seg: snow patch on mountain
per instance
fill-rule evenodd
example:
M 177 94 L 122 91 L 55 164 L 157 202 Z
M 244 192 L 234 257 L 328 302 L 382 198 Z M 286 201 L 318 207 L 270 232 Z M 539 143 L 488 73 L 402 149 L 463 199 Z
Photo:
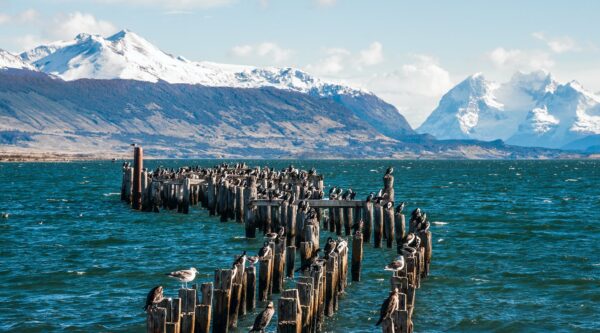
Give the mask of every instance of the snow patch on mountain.
M 81 34 L 72 41 L 65 41 L 40 46 L 30 51 L 21 54 L 22 59 L 31 63 L 41 71 L 57 76 L 68 81 L 85 78 L 102 79 L 128 79 L 151 82 L 165 81 L 171 83 L 201 84 L 206 86 L 247 88 L 270 87 L 326 96 L 344 94 L 357 95 L 371 93 L 364 91 L 333 83 L 325 82 L 300 70 L 292 68 L 260 68 L 248 66 L 220 64 L 211 62 L 194 62 L 180 56 L 174 56 L 161 50 L 145 39 L 130 31 L 124 30 L 106 38 L 97 35 Z
M 35 68 L 29 64 L 23 61 L 20 57 L 9 52 L 4 50 L 0 49 L 0 69 L 12 68 L 19 69 L 35 70 Z

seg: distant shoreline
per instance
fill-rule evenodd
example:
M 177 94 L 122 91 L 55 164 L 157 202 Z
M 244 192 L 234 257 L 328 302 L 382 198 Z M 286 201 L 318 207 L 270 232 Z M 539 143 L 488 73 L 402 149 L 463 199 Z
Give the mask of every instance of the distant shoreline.
M 103 152 L 91 153 L 46 152 L 30 152 L 0 151 L 0 162 L 16 162 L 20 163 L 27 162 L 64 162 L 87 161 L 117 161 L 130 160 L 134 157 L 132 153 Z M 324 158 L 316 156 L 300 156 L 261 157 L 257 156 L 245 157 L 238 156 L 188 157 L 145 156 L 144 160 L 181 160 L 194 159 L 201 160 L 205 159 L 210 160 L 354 160 L 369 160 L 369 158 L 334 157 Z M 448 160 L 497 160 L 501 161 L 516 160 L 593 160 L 600 159 L 600 154 L 591 154 L 587 156 L 565 154 L 565 157 L 553 158 L 546 157 L 536 158 L 520 158 L 516 159 L 500 158 L 450 158 L 446 157 L 432 158 L 434 156 L 407 156 L 403 158 L 398 156 L 387 158 L 372 158 L 380 160 L 425 160 L 429 161 Z
M 130 154 L 114 153 L 70 153 L 48 152 L 4 152 L 0 151 L 0 162 L 59 162 L 82 161 L 110 161 L 114 159 L 119 160 L 128 159 Z

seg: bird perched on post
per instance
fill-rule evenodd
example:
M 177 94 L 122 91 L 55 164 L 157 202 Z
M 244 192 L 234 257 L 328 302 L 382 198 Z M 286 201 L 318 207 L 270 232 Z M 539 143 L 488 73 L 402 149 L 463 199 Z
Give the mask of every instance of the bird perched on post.
M 337 246 L 337 242 L 331 237 L 328 237 L 327 242 L 324 249 L 324 257 L 325 259 L 329 258 L 329 255 L 334 252 Z
M 387 168 L 385 175 L 388 176 L 386 175 L 390 175 L 392 174 L 394 170 L 393 167 L 392 168 L 391 166 Z
M 401 212 L 402 214 L 404 207 L 405 209 L 406 202 L 401 202 L 396 208 L 396 213 L 400 214 Z
M 310 268 L 313 264 L 316 264 L 319 260 L 323 260 L 318 258 L 318 253 L 322 250 L 320 249 L 321 248 L 317 249 L 313 252 L 311 257 L 307 259 L 306 263 L 299 268 L 294 272 L 298 272 L 301 271 L 303 272 Z
M 271 249 L 268 241 L 265 241 L 262 248 L 259 250 L 258 255 L 260 259 L 263 259 L 271 254 Z
M 158 303 L 162 301 L 164 297 L 163 294 L 163 287 L 161 286 L 157 286 L 153 288 L 152 288 L 147 295 L 146 302 L 145 307 L 144 305 L 144 310 L 147 311 Z
M 185 270 L 181 270 L 168 273 L 166 275 L 170 277 L 178 280 L 183 283 L 185 283 L 185 287 L 187 290 L 187 283 L 192 281 L 195 279 L 196 275 L 199 272 L 193 267 L 189 268 L 191 269 Z
M 392 316 L 394 312 L 398 309 L 399 305 L 399 293 L 397 288 L 390 292 L 390 293 L 387 299 L 383 303 L 381 307 L 380 313 L 380 317 L 376 325 L 377 326 L 381 324 L 384 320 Z
M 237 266 L 238 264 L 242 264 L 240 265 L 245 266 L 245 264 L 247 257 L 245 249 L 242 254 L 243 255 L 238 256 L 234 262 L 233 261 L 233 266 Z
M 262 312 L 258 314 L 253 325 L 253 326 L 249 332 L 249 333 L 254 332 L 264 332 L 266 328 L 269 324 L 275 312 L 273 302 L 269 302 L 266 307 Z
M 389 271 L 398 271 L 403 269 L 405 264 L 405 260 L 403 256 L 401 254 L 397 259 L 393 261 L 389 264 L 385 266 L 384 270 Z

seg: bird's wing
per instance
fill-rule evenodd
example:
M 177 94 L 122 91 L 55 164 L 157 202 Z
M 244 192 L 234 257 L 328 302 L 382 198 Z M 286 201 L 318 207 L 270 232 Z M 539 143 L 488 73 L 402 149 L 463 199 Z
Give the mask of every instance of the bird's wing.
M 261 326 L 262 319 L 266 310 L 264 310 L 260 313 L 259 313 L 255 319 L 253 326 L 251 330 L 252 331 L 257 331 L 261 330 Z
M 178 271 L 177 271 L 169 273 L 169 276 L 182 279 L 190 277 L 192 274 L 192 272 L 188 270 L 180 270 Z
M 387 310 L 389 306 L 390 301 L 390 297 L 388 297 L 383 303 L 380 310 L 380 317 L 376 325 L 378 325 L 382 322 L 385 317 L 387 313 Z
M 265 310 L 264 310 L 261 316 L 261 322 L 260 320 L 261 328 L 263 329 L 267 327 L 271 320 L 274 314 L 274 309 L 267 309 Z

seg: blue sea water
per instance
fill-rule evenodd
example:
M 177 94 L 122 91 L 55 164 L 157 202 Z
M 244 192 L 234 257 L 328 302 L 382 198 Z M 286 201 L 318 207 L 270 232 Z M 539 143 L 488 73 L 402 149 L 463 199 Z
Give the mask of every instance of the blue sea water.
M 314 166 L 325 175 L 325 184 L 353 188 L 361 198 L 382 187 L 382 175 L 388 165 L 396 167 L 396 200 L 407 201 L 407 211 L 421 206 L 432 222 L 433 244 L 432 273 L 417 292 L 414 318 L 415 332 L 467 331 L 486 332 L 600 331 L 600 161 L 349 161 L 293 161 L 294 165 L 307 169 Z M 145 332 L 145 316 L 142 310 L 147 290 L 161 283 L 169 296 L 176 293 L 179 284 L 165 277 L 164 272 L 195 266 L 200 272 L 198 282 L 212 281 L 214 269 L 228 267 L 233 256 L 244 250 L 256 252 L 262 241 L 245 239 L 242 225 L 233 222 L 223 223 L 198 207 L 188 215 L 165 212 L 159 214 L 134 212 L 119 200 L 121 164 L 108 162 L 76 162 L 72 163 L 0 163 L 0 212 L 9 212 L 9 219 L 0 219 L 0 331 L 33 332 Z M 324 328 L 329 332 L 378 332 L 374 325 L 380 305 L 388 292 L 390 275 L 381 268 L 396 255 L 392 249 L 375 249 L 366 244 L 362 281 L 349 284 L 335 317 L 328 319 Z M 218 161 L 146 160 L 146 166 L 215 165 Z M 251 165 L 287 166 L 291 161 L 247 161 Z M 255 315 L 251 313 L 241 321 L 238 332 L 246 332 Z M 268 331 L 274 332 L 276 327 L 273 322 Z

